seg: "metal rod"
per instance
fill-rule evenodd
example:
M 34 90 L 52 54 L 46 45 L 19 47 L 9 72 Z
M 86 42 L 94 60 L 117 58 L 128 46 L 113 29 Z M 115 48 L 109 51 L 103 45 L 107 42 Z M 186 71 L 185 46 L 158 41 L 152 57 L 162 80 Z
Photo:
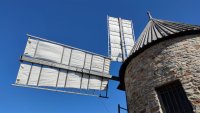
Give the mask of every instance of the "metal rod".
M 93 59 L 93 55 L 92 54 L 90 65 L 90 69 L 89 70 L 91 71 Z
M 85 54 L 84 61 L 83 68 L 85 68 L 86 58 L 86 52 Z
M 135 34 L 133 24 L 132 20 L 131 22 L 132 34 L 134 43 L 133 47 L 135 44 L 135 39 L 136 41 L 135 37 Z M 130 50 L 129 55 L 132 53 L 132 48 L 131 51 Z
M 88 93 L 90 81 L 90 73 L 89 75 L 87 87 L 87 93 Z M 93 60 L 93 56 L 92 54 L 90 65 L 90 71 L 91 69 Z
M 150 11 L 147 11 L 147 14 L 149 18 L 149 20 L 153 19 L 151 15 Z
M 39 40 L 37 40 L 37 44 L 35 50 L 33 58 L 34 57 L 35 57 L 38 47 L 39 43 Z
M 121 44 L 122 56 L 122 62 L 124 62 L 126 58 L 125 53 L 124 39 L 123 33 L 122 24 L 121 18 L 118 18 L 120 31 L 121 40 Z
M 63 47 L 62 55 L 61 58 L 61 62 L 60 63 L 62 64 L 64 53 L 65 48 Z
M 106 87 L 106 97 L 108 97 L 108 88 L 109 80 Z
M 108 36 L 108 57 L 111 58 L 111 55 L 110 48 L 111 50 L 110 45 L 110 35 L 109 31 L 110 33 L 109 22 L 109 16 L 107 14 L 107 24 Z
M 118 113 L 120 113 L 120 105 L 118 103 Z
M 59 68 L 58 72 L 59 70 L 56 83 L 56 89 L 58 84 L 60 73 L 61 70 Z
M 39 85 L 39 81 L 40 81 L 41 74 L 43 67 L 43 65 L 41 65 L 41 69 L 40 70 L 38 79 L 37 83 L 37 87 Z
M 56 87 L 57 88 L 59 78 L 61 70 L 60 68 L 59 68 L 58 72 L 59 70 L 57 78 Z M 64 52 L 65 48 L 63 46 L 63 49 L 61 59 L 60 63 L 62 64 L 63 56 L 64 56 Z
M 68 76 L 68 71 L 66 71 L 66 75 L 64 88 L 66 88 Z
M 32 71 L 33 63 L 31 63 L 31 66 L 28 77 L 26 84 L 27 85 L 28 85 L 30 77 Z
M 126 108 L 120 107 L 120 109 L 127 110 Z
M 118 104 L 118 113 L 120 113 L 122 108 L 122 110 L 125 110 L 127 111 L 127 109 L 120 106 L 120 104 Z
M 71 62 L 72 52 L 73 52 L 71 48 L 71 50 L 69 60 L 68 64 L 69 66 Z
M 83 76 L 83 71 L 81 74 L 80 87 L 81 90 Z M 83 69 L 85 67 L 86 57 L 86 52 L 85 54 L 84 60 Z
M 101 95 L 101 91 L 102 87 L 103 77 L 101 77 L 101 81 L 100 90 L 100 97 Z
M 81 77 L 80 84 L 80 90 L 82 87 L 81 88 L 82 85 L 83 73 L 81 73 Z
M 111 79 L 112 80 L 116 81 L 120 81 L 120 78 L 116 76 L 112 76 Z
M 102 75 L 104 73 L 105 67 L 105 58 L 103 62 L 103 66 Z
M 87 89 L 87 93 L 88 93 L 90 81 L 90 76 L 89 74 L 88 80 Z

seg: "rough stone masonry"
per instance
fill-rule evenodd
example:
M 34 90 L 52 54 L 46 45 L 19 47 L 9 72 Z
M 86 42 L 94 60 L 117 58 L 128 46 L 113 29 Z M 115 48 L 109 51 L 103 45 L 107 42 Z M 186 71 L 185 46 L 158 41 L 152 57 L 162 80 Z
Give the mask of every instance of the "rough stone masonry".
M 125 86 L 127 95 L 128 107 L 130 113 L 163 113 L 161 107 L 155 88 L 162 85 L 176 80 L 180 80 L 188 98 L 192 105 L 195 113 L 200 113 L 200 35 L 189 35 L 166 40 L 150 47 L 131 60 L 126 69 L 125 76 Z

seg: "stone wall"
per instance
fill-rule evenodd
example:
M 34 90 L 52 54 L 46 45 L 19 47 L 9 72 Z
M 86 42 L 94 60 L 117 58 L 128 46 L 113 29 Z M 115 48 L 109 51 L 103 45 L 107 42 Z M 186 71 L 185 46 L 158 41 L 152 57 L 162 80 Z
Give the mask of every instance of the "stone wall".
M 179 79 L 182 84 L 187 96 L 189 100 L 192 104 L 195 113 L 200 113 L 200 35 L 189 35 L 187 36 L 179 37 L 167 40 L 159 43 L 147 49 L 143 52 L 134 58 L 132 60 L 129 64 L 126 69 L 125 76 L 125 85 L 127 97 L 129 112 L 132 113 L 163 113 L 154 87 L 160 86 L 169 82 Z

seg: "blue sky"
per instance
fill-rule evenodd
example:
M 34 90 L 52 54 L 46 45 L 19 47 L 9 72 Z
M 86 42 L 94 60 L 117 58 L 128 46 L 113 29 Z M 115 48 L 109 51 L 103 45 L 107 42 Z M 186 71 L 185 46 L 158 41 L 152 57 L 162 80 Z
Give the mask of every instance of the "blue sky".
M 199 13 L 200 9 L 199 5 L 200 1 L 198 0 L 152 0 L 154 1 L 146 0 L 56 0 L 0 0 L 0 53 L 0 113 L 117 113 L 117 104 L 121 104 L 122 106 L 126 106 L 125 96 L 124 92 L 116 89 L 118 82 L 111 81 L 109 89 L 109 99 L 103 99 L 99 98 L 67 94 L 46 91 L 15 87 L 10 85 L 15 82 L 19 66 L 19 58 L 22 54 L 27 40 L 26 34 L 28 33 L 35 36 L 42 37 L 47 39 L 90 51 L 107 56 L 107 31 L 106 16 L 108 15 L 116 17 L 120 17 L 133 20 L 136 38 L 137 38 L 149 20 L 146 14 L 147 10 L 151 11 L 153 17 L 168 20 L 181 22 L 200 25 L 200 17 Z M 119 64 L 113 62 L 111 72 L 112 75 L 118 75 Z

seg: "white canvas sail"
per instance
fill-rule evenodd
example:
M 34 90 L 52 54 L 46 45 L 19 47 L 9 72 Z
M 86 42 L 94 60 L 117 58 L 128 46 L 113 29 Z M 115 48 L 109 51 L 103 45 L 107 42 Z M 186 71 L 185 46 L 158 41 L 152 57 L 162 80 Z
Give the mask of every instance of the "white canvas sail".
M 134 45 L 134 36 L 132 24 L 132 21 L 130 20 L 121 19 L 121 18 L 108 17 L 108 29 L 109 47 L 109 54 L 112 60 L 112 61 L 116 61 L 121 62 L 126 59 L 129 55 L 131 50 Z
M 96 76 L 92 75 L 85 74 L 77 72 L 64 70 L 59 70 L 59 69 L 46 66 L 43 66 L 35 64 L 25 63 L 21 63 L 16 82 L 16 84 L 26 85 L 35 86 L 44 86 L 62 88 L 70 88 L 85 89 L 104 90 L 105 90 L 108 84 L 107 83 L 108 79 L 106 79 L 103 77 Z

